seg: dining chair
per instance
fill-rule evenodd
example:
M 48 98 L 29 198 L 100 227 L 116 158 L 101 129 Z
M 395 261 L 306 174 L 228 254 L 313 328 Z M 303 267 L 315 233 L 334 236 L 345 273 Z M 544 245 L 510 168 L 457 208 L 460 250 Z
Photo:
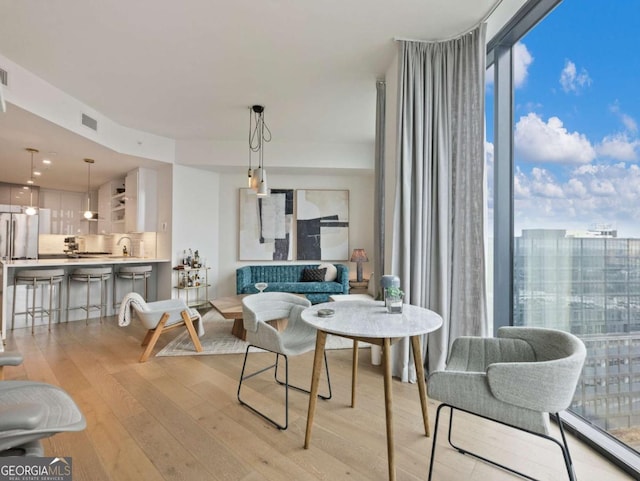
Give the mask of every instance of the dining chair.
M 62 432 L 73 432 L 85 429 L 86 421 L 84 416 L 68 393 L 59 387 L 47 383 L 31 381 L 13 380 L 0 380 L 0 456 L 44 456 L 44 451 L 41 440 Z M 22 356 L 15 352 L 1 352 L 0 357 L 0 369 L 10 365 L 14 366 L 22 363 Z
M 428 396 L 443 403 L 438 407 L 432 445 L 431 460 L 428 479 L 431 480 L 435 461 L 437 433 L 441 412 L 445 407 L 450 409 L 448 441 L 454 449 L 528 479 L 534 478 L 461 447 L 452 441 L 454 411 L 461 411 L 508 426 L 551 441 L 561 449 L 569 479 L 575 481 L 575 475 L 564 431 L 560 412 L 568 408 L 571 404 L 586 356 L 586 349 L 582 341 L 572 334 L 560 330 L 530 327 L 500 327 L 496 338 L 461 337 L 454 340 L 445 370 L 435 371 L 428 377 Z M 550 435 L 549 413 L 554 413 L 557 420 L 561 441 Z
M 249 344 L 246 349 L 237 392 L 237 397 L 239 402 L 280 429 L 284 430 L 288 428 L 289 410 L 289 387 L 308 394 L 308 390 L 289 384 L 289 378 L 288 357 L 302 354 L 315 349 L 316 330 L 302 321 L 301 316 L 302 311 L 311 305 L 310 301 L 294 294 L 279 292 L 265 292 L 259 294 L 249 295 L 243 299 L 243 321 L 246 332 L 246 340 Z M 274 369 L 274 380 L 285 388 L 285 405 L 284 423 L 280 423 L 248 403 L 241 396 L 243 382 L 270 369 Z M 250 374 L 245 374 L 248 356 L 252 347 L 276 354 L 275 362 Z M 331 398 L 331 386 L 327 359 L 325 351 L 324 360 L 328 389 L 328 395 L 319 395 L 318 397 L 325 400 Z M 281 333 L 267 322 L 287 319 L 286 327 Z M 285 378 L 282 382 L 278 377 L 279 360 L 282 355 L 284 359 Z

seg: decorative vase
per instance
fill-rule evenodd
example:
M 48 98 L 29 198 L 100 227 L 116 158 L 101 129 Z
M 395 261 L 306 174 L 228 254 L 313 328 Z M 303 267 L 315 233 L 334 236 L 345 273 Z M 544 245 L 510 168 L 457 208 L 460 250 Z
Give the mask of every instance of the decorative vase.
M 387 309 L 389 313 L 402 313 L 403 307 L 403 296 L 393 295 L 387 295 L 385 299 L 385 304 Z

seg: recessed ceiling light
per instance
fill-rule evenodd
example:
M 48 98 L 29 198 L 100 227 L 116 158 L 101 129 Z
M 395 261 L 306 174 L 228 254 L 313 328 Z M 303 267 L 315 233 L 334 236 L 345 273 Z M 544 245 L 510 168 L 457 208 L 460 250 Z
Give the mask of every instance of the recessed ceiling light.
M 35 182 L 31 179 L 29 179 L 28 181 L 27 179 L 27 184 L 32 184 Z M 23 189 L 25 189 L 28 187 L 23 187 Z
M 43 159 L 42 162 L 44 164 L 51 164 L 51 160 L 47 159 Z
M 35 176 L 40 176 L 41 174 L 42 173 L 38 171 L 34 171 L 33 174 Z

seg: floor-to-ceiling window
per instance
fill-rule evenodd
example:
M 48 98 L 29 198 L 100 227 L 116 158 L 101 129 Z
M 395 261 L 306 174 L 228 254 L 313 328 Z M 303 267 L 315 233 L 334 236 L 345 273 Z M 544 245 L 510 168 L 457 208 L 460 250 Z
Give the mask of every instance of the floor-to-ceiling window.
M 504 293 L 506 287 L 514 294 L 505 302 L 494 302 L 496 325 L 510 324 L 559 328 L 577 334 L 585 343 L 589 355 L 570 411 L 572 424 L 636 472 L 640 473 L 640 153 L 638 86 L 640 82 L 640 55 L 635 47 L 640 18 L 640 0 L 607 3 L 596 0 L 533 0 L 489 48 L 489 64 L 493 73 L 488 75 L 487 102 L 494 106 L 487 111 L 494 121 L 487 123 L 488 172 L 496 178 L 489 210 L 495 220 L 495 288 Z M 508 263 L 498 258 L 506 252 L 510 258 Z

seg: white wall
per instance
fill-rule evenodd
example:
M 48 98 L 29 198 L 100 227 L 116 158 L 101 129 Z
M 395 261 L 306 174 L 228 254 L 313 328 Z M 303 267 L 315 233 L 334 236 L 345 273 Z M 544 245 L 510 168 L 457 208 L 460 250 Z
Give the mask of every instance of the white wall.
M 373 169 L 373 142 L 330 143 L 324 142 L 285 142 L 273 140 L 265 148 L 265 159 L 267 168 L 296 168 L 367 169 Z M 176 144 L 176 158 L 180 163 L 196 166 L 205 166 L 230 167 L 229 173 L 241 166 L 248 166 L 248 146 L 246 140 L 238 141 L 178 140 Z M 257 156 L 253 155 L 254 168 L 257 161 Z M 376 127 L 372 125 L 372 131 Z
M 4 69 L 8 70 L 11 80 L 10 85 L 4 88 L 5 100 L 19 107 L 82 136 L 120 153 L 167 162 L 173 162 L 175 157 L 175 140 L 122 126 L 89 106 L 72 97 L 9 59 L 0 54 L 0 61 Z M 98 121 L 100 128 L 95 131 L 81 124 L 82 113 L 88 115 Z
M 173 212 L 171 224 L 172 242 L 172 265 L 176 265 L 184 249 L 199 250 L 201 259 L 206 259 L 207 265 L 212 267 L 209 273 L 209 280 L 212 286 L 209 292 L 210 299 L 216 295 L 216 280 L 219 274 L 218 260 L 220 237 L 228 228 L 218 215 L 221 210 L 222 199 L 226 198 L 220 191 L 220 174 L 205 170 L 177 165 L 173 164 L 172 196 Z M 177 297 L 177 292 L 173 288 L 172 297 Z M 172 277 L 172 287 L 176 282 L 176 276 Z M 160 224 L 161 230 L 165 221 L 161 219 Z
M 374 180 L 373 171 L 367 170 L 359 175 L 280 175 L 270 172 L 268 179 L 270 188 L 293 189 L 349 189 L 350 210 L 349 215 L 349 241 L 350 253 L 353 248 L 364 248 L 369 254 L 373 254 L 373 214 Z M 216 294 L 222 296 L 236 294 L 236 281 L 235 270 L 242 265 L 267 264 L 271 262 L 245 261 L 239 262 L 238 254 L 239 189 L 246 187 L 246 171 L 239 168 L 237 173 L 220 175 L 220 204 L 219 220 L 221 228 L 219 230 L 219 261 Z M 364 277 L 369 277 L 370 272 L 374 269 L 373 262 L 363 264 Z M 349 267 L 351 278 L 355 278 L 356 265 L 347 261 L 343 262 Z

